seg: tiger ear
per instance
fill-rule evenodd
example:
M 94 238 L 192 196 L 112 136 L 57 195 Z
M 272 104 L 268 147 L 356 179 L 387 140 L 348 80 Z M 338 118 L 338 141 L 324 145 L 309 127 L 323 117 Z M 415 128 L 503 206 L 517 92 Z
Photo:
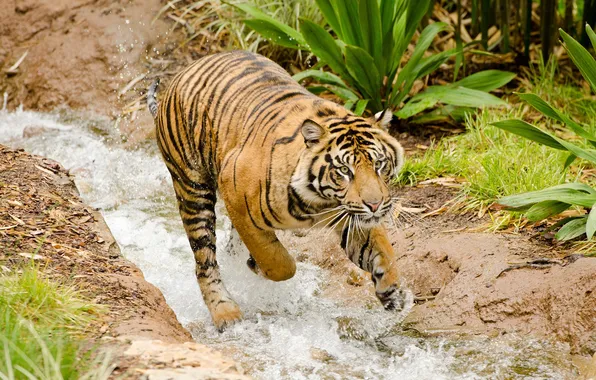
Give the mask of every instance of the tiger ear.
M 309 148 L 318 143 L 327 133 L 325 129 L 317 123 L 309 119 L 302 124 L 301 131 L 303 136 L 305 140 L 306 146 Z
M 374 119 L 375 119 L 375 123 L 379 128 L 384 130 L 387 131 L 393 117 L 393 113 L 390 109 L 386 109 L 384 110 L 379 112 L 375 114 Z

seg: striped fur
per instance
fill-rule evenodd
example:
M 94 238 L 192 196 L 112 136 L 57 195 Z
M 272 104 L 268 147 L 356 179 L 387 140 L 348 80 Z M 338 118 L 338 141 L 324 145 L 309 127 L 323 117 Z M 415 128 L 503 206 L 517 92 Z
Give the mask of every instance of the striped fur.
M 403 309 L 404 294 L 397 286 L 398 278 L 393 251 L 382 223 L 392 206 L 387 183 L 403 165 L 403 148 L 382 128 L 390 121 L 391 113 L 384 113 L 373 119 L 359 118 L 335 103 L 318 98 L 296 83 L 282 68 L 262 56 L 242 51 L 234 51 L 203 57 L 173 78 L 155 112 L 158 144 L 172 177 L 182 220 L 195 256 L 197 277 L 205 301 L 216 327 L 220 329 L 242 318 L 240 310 L 223 285 L 216 259 L 215 214 L 216 192 L 222 198 L 232 222 L 251 254 L 247 264 L 255 272 L 276 282 L 292 278 L 296 269 L 294 260 L 276 237 L 275 230 L 325 226 L 335 229 L 341 237 L 341 244 L 352 261 L 372 274 L 377 296 L 387 309 Z M 148 93 L 148 104 L 153 114 L 156 88 L 152 87 Z

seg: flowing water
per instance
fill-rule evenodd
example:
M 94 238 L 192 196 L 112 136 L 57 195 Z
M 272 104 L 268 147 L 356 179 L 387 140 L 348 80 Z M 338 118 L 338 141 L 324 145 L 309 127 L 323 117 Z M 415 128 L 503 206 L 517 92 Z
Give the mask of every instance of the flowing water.
M 400 325 L 401 315 L 386 312 L 376 303 L 367 307 L 353 306 L 323 295 L 321 289 L 330 276 L 329 272 L 311 264 L 299 262 L 296 276 L 287 282 L 274 283 L 256 276 L 245 267 L 247 252 L 243 249 L 226 252 L 229 235 L 229 222 L 222 211 L 218 220 L 218 256 L 226 285 L 245 313 L 245 320 L 221 334 L 213 328 L 194 276 L 193 258 L 176 209 L 170 178 L 153 142 L 132 150 L 126 148 L 116 130 L 101 118 L 88 118 L 18 111 L 11 113 L 0 111 L 0 142 L 57 160 L 76 176 L 76 183 L 85 202 L 100 209 L 124 255 L 142 270 L 147 280 L 159 287 L 181 322 L 190 329 L 198 342 L 210 345 L 238 361 L 251 376 L 260 379 L 561 379 L 575 378 L 568 357 L 568 348 L 522 337 L 508 336 L 500 338 L 479 337 L 467 338 L 425 337 L 404 330 Z M 32 133 L 23 131 L 28 127 L 43 127 Z

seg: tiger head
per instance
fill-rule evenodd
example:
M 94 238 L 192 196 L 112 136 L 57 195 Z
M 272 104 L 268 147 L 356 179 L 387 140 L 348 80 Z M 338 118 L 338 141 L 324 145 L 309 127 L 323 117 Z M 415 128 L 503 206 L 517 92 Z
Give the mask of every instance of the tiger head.
M 392 203 L 388 183 L 394 178 L 403 165 L 404 159 L 403 148 L 386 130 L 392 116 L 392 112 L 384 111 L 369 119 L 349 115 L 343 118 L 333 117 L 316 121 L 309 119 L 303 123 L 301 130 L 306 145 L 292 178 L 292 187 L 306 202 L 319 209 L 338 207 L 359 220 L 362 226 L 371 227 L 382 222 L 392 209 Z

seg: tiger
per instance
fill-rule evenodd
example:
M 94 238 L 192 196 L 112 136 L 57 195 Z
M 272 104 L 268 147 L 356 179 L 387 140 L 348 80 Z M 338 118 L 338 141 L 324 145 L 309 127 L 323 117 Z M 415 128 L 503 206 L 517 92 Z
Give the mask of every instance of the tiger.
M 171 81 L 158 104 L 156 96 L 159 80 L 154 81 L 147 91 L 147 105 L 155 121 L 157 144 L 171 176 L 180 214 L 196 263 L 195 272 L 202 295 L 215 327 L 220 331 L 243 319 L 242 312 L 223 284 L 216 256 L 216 199 L 222 199 L 231 222 L 250 254 L 246 265 L 256 274 L 273 281 L 283 281 L 292 278 L 297 270 L 295 260 L 277 238 L 275 230 L 298 230 L 316 226 L 330 228 L 339 235 L 341 246 L 351 261 L 371 275 L 377 297 L 386 310 L 404 310 L 407 292 L 400 287 L 396 257 L 384 226 L 393 206 L 388 185 L 404 164 L 404 149 L 387 130 L 393 116 L 389 109 L 369 117 L 357 116 L 341 105 L 318 97 L 299 84 L 279 65 L 259 54 L 239 50 L 218 53 L 202 57 L 177 74 Z

